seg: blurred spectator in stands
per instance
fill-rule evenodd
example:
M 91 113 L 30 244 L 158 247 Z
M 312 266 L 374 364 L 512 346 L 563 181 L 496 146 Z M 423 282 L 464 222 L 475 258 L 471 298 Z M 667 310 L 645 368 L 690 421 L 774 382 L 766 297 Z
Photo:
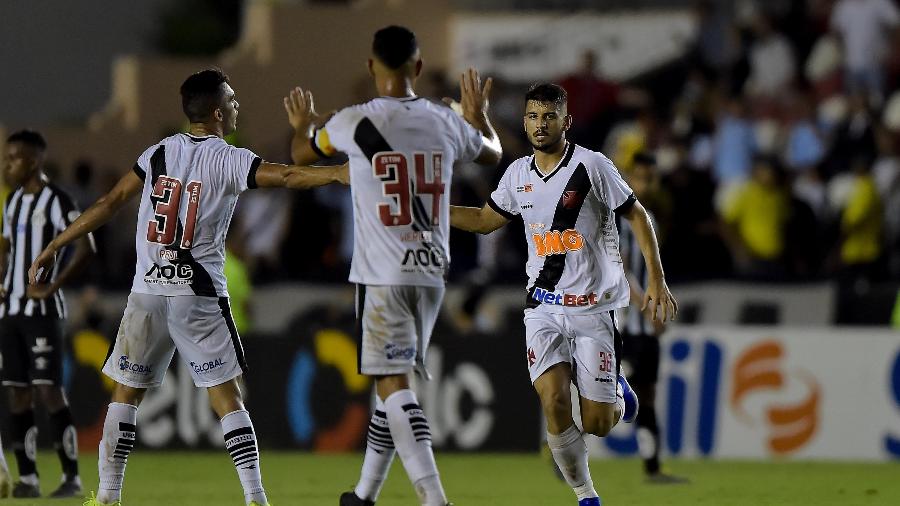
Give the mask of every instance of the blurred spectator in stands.
M 94 183 L 94 167 L 92 162 L 85 159 L 81 159 L 76 162 L 72 177 L 72 182 L 69 193 L 81 209 L 86 209 L 98 199 L 101 195 Z
M 785 247 L 785 233 L 789 218 L 790 210 L 789 194 L 784 183 L 784 173 L 777 160 L 771 157 L 757 157 L 753 163 L 752 176 L 749 180 L 741 184 L 728 196 L 722 216 L 724 226 L 724 234 L 730 248 L 737 272 L 744 278 L 762 281 L 775 281 L 783 278 L 785 274 L 783 259 Z
M 753 163 L 753 158 L 756 151 L 756 141 L 753 126 L 748 116 L 746 106 L 740 97 L 727 98 L 717 122 L 713 146 L 714 152 L 713 170 L 718 185 L 729 186 L 741 182 L 749 176 Z
M 614 162 L 619 170 L 627 174 L 632 168 L 635 157 L 638 153 L 655 151 L 658 146 L 662 133 L 662 129 L 654 110 L 649 107 L 644 107 L 637 114 L 634 120 L 620 123 L 613 128 L 608 137 L 603 150 Z
M 849 198 L 841 212 L 840 223 L 841 238 L 840 257 L 843 274 L 848 277 L 872 279 L 876 274 L 882 251 L 883 217 L 883 208 L 876 184 L 871 172 L 871 159 L 861 155 L 852 163 L 852 184 L 850 188 Z
M 854 160 L 861 156 L 874 157 L 877 151 L 874 123 L 869 105 L 864 94 L 859 93 L 850 97 L 849 104 L 849 109 L 846 119 L 835 127 L 831 147 L 824 164 L 825 176 L 829 178 L 850 168 Z
M 240 199 L 235 214 L 235 224 L 230 232 L 235 236 L 235 244 L 241 244 L 240 256 L 245 260 L 253 278 L 258 281 L 270 281 L 279 277 L 282 262 L 281 247 L 290 226 L 292 202 L 292 192 L 282 189 L 261 189 L 257 191 L 249 192 Z
M 694 13 L 697 26 L 697 37 L 692 50 L 694 63 L 700 66 L 704 72 L 716 78 L 725 74 L 737 59 L 738 47 L 735 33 L 730 23 L 726 12 L 721 7 L 724 3 L 717 4 L 710 0 L 699 0 L 694 5 Z
M 840 36 L 844 50 L 845 84 L 849 93 L 866 93 L 872 105 L 880 105 L 884 98 L 884 74 L 881 66 L 887 53 L 888 42 L 893 39 L 891 31 L 900 23 L 900 11 L 891 0 L 838 0 L 834 5 L 831 18 L 831 28 Z
M 624 87 L 613 81 L 605 79 L 599 74 L 600 62 L 597 54 L 593 50 L 587 49 L 582 52 L 579 68 L 574 73 L 562 78 L 559 83 L 568 93 L 569 110 L 573 115 L 575 120 L 569 134 L 572 140 L 580 145 L 594 149 L 599 149 L 619 111 L 620 106 L 637 107 L 647 102 L 646 95 L 641 91 Z
M 785 93 L 791 86 L 795 78 L 796 66 L 793 51 L 787 38 L 776 30 L 769 15 L 761 13 L 756 16 L 753 25 L 754 41 L 750 44 L 749 53 L 750 74 L 745 85 L 745 92 L 756 99 L 765 102 L 779 101 L 785 97 Z

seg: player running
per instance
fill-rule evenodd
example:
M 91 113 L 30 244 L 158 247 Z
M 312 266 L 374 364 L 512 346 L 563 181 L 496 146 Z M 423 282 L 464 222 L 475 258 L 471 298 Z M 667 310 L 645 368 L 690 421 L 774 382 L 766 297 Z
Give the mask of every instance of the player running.
M 576 384 L 584 432 L 605 437 L 621 418 L 630 423 L 637 415 L 637 399 L 624 377 L 618 375 L 621 346 L 612 311 L 629 304 L 629 290 L 619 254 L 615 215 L 621 215 L 630 222 L 649 270 L 649 280 L 643 303 L 654 319 L 673 319 L 678 305 L 666 286 L 654 232 L 646 212 L 609 158 L 566 141 L 565 135 L 573 123 L 567 109 L 565 90 L 554 83 L 533 86 L 526 95 L 524 126 L 535 155 L 518 159 L 509 166 L 486 205 L 481 208 L 450 206 L 451 226 L 487 235 L 520 215 L 523 219 L 529 254 L 526 270 L 529 278 L 524 319 L 529 372 L 546 417 L 548 446 L 567 483 L 574 489 L 580 506 L 600 506 L 600 500 L 589 475 L 587 446 L 574 422 L 570 397 L 570 383 Z
M 456 160 L 496 165 L 501 155 L 500 143 L 487 115 L 490 78 L 482 87 L 478 74 L 472 69 L 461 78 L 461 109 L 465 121 L 450 109 L 415 96 L 415 85 L 423 64 L 414 34 L 404 27 L 390 26 L 376 32 L 368 65 L 380 98 L 339 111 L 320 130 L 311 129 L 316 116 L 311 94 L 298 88 L 284 100 L 289 119 L 296 132 L 291 146 L 295 164 L 305 164 L 340 151 L 349 155 L 351 187 L 354 210 L 354 248 L 349 280 L 357 285 L 360 373 L 375 377 L 376 403 L 367 434 L 367 449 L 358 486 L 340 497 L 341 506 L 372 505 L 376 501 L 396 450 L 423 506 L 448 504 L 433 456 L 429 425 L 410 386 L 410 373 L 414 370 L 428 379 L 424 364 L 431 333 L 441 305 L 449 259 L 449 185 Z
M 224 273 L 225 237 L 238 196 L 249 188 L 279 186 L 306 188 L 347 180 L 347 167 L 292 167 L 264 162 L 250 150 L 229 146 L 222 138 L 235 130 L 239 105 L 227 76 L 218 69 L 208 69 L 189 76 L 181 87 L 182 107 L 190 123 L 189 132 L 168 137 L 144 151 L 131 171 L 121 178 L 113 189 L 91 206 L 44 250 L 28 271 L 32 285 L 55 264 L 57 251 L 104 224 L 134 195 L 141 193 L 136 240 L 137 264 L 132 289 L 116 339 L 102 370 L 116 382 L 106 417 L 99 449 L 99 492 L 87 505 L 120 504 L 126 461 L 135 444 L 137 409 L 147 389 L 161 385 L 175 350 L 189 363 L 195 385 L 207 388 L 212 408 L 220 418 L 225 442 L 243 487 L 247 505 L 269 505 L 262 483 L 256 436 L 237 381 L 246 368 L 242 345 L 231 315 Z

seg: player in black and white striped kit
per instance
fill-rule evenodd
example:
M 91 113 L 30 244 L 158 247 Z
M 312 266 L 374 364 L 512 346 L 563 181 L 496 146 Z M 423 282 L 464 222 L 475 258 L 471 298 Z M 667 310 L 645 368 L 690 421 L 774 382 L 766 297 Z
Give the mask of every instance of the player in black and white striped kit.
M 66 193 L 47 179 L 43 167 L 47 145 L 40 133 L 24 130 L 8 136 L 6 148 L 6 178 L 14 189 L 6 202 L 3 215 L 3 233 L 0 242 L 0 271 L 3 281 L 0 309 L 0 379 L 9 396 L 12 442 L 20 477 L 12 491 L 13 497 L 40 497 L 39 481 L 35 459 L 37 430 L 33 407 L 35 398 L 40 399 L 49 414 L 53 438 L 63 469 L 63 482 L 51 497 L 72 497 L 82 493 L 77 460 L 77 439 L 72 417 L 62 385 L 63 351 L 63 321 L 66 316 L 66 303 L 60 287 L 84 266 L 94 251 L 92 240 L 88 235 L 76 242 L 70 261 L 54 268 L 43 284 L 28 285 L 28 268 L 41 251 L 80 214 Z
M 218 69 L 207 69 L 189 76 L 181 86 L 182 109 L 190 122 L 189 132 L 172 135 L 150 146 L 110 192 L 93 204 L 40 254 L 29 271 L 29 281 L 34 284 L 54 263 L 55 253 L 67 244 L 105 224 L 131 198 L 140 194 L 136 240 L 137 263 L 131 292 L 115 342 L 102 371 L 116 382 L 105 420 L 99 451 L 99 491 L 87 504 L 92 506 L 120 504 L 126 464 L 136 440 L 138 407 L 147 389 L 161 385 L 176 348 L 189 366 L 196 386 L 207 388 L 211 406 L 220 419 L 226 448 L 230 455 L 244 491 L 246 505 L 267 506 L 269 502 L 263 487 L 255 432 L 237 380 L 246 369 L 243 348 L 230 311 L 224 270 L 226 233 L 239 195 L 252 188 L 271 186 L 301 189 L 348 180 L 346 167 L 293 167 L 265 162 L 249 150 L 228 145 L 222 137 L 236 130 L 239 105 L 227 76 Z
M 649 274 L 640 249 L 640 245 L 629 223 L 617 217 L 620 248 L 625 272 L 628 279 L 631 293 L 631 304 L 617 311 L 618 321 L 622 324 L 623 344 L 622 364 L 636 393 L 643 403 L 636 419 L 638 445 L 648 482 L 658 484 L 672 484 L 685 483 L 687 479 L 662 472 L 659 459 L 660 441 L 660 430 L 655 409 L 656 385 L 658 379 L 660 355 L 660 339 L 667 325 L 659 319 L 653 320 L 648 312 L 642 312 L 640 308 L 644 295 L 644 288 L 649 284 Z M 638 200 L 650 203 L 657 176 L 654 157 L 646 153 L 637 153 L 634 158 L 633 168 L 626 178 Z M 650 209 L 647 216 L 656 224 Z

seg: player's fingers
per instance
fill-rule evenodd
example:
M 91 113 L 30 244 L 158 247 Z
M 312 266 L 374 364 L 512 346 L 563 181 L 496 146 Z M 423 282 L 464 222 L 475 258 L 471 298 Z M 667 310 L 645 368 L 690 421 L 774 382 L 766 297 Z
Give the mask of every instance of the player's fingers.
M 464 100 L 468 93 L 466 78 L 465 72 L 460 75 L 460 84 L 461 100 Z
M 470 74 L 473 84 L 473 90 L 480 91 L 481 89 L 481 80 L 480 76 L 478 72 L 474 67 L 469 69 Z
M 484 87 L 482 91 L 482 97 L 485 102 L 487 102 L 492 88 L 493 83 L 493 79 L 490 77 L 485 80 Z
M 655 299 L 653 299 L 651 303 L 651 317 L 652 321 L 658 321 L 658 314 L 657 316 L 658 311 L 659 301 Z
M 306 92 L 306 97 L 308 108 L 311 113 L 315 113 L 314 105 L 314 101 L 312 93 L 309 89 Z
M 669 321 L 674 321 L 676 317 L 677 309 L 674 302 L 674 299 L 670 298 L 668 302 L 669 308 Z
M 660 304 L 660 322 L 664 322 L 668 321 L 669 313 L 668 304 L 668 300 L 664 297 Z
M 674 319 L 678 312 L 678 304 L 676 299 L 670 294 L 670 300 L 673 306 L 673 319 Z

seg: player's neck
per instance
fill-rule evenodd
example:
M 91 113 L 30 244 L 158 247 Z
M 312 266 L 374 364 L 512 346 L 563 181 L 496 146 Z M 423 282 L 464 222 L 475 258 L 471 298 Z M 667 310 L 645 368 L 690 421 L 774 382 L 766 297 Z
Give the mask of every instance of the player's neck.
M 204 137 L 212 135 L 222 138 L 224 134 L 220 125 L 210 125 L 203 123 L 191 123 L 189 127 L 188 133 L 193 136 L 200 137 Z
M 534 150 L 535 164 L 542 174 L 546 175 L 553 171 L 562 159 L 566 149 L 567 143 L 566 139 L 562 139 L 553 149 L 548 151 Z
M 22 185 L 23 192 L 27 194 L 35 194 L 39 192 L 46 186 L 47 182 L 44 177 L 43 172 L 39 171 L 35 176 L 31 178 Z
M 416 97 L 412 82 L 406 77 L 396 76 L 378 81 L 376 86 L 380 96 L 384 97 L 401 98 Z

